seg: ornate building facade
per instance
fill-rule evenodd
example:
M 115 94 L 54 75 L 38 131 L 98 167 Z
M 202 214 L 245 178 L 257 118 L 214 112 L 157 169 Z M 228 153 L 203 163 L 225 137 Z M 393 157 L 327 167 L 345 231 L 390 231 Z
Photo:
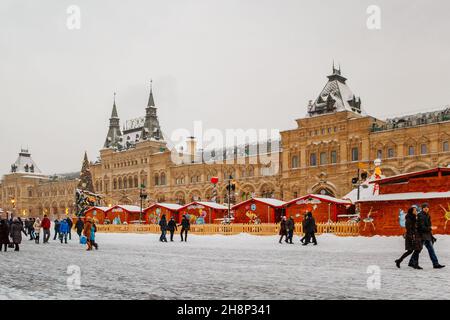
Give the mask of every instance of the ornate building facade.
M 373 159 L 381 158 L 383 174 L 388 176 L 450 164 L 450 107 L 439 111 L 381 120 L 366 114 L 361 99 L 352 92 L 340 70 L 333 67 L 332 73 L 316 100 L 309 102 L 306 117 L 296 120 L 298 128 L 281 132 L 281 140 L 265 141 L 254 144 L 207 151 L 197 150 L 195 138 L 188 138 L 186 152 L 170 150 L 165 140 L 158 120 L 155 100 L 151 89 L 144 117 L 127 121 L 121 131 L 118 108 L 114 100 L 107 136 L 98 161 L 90 164 L 95 192 L 104 196 L 105 205 L 124 204 L 140 204 L 140 187 L 145 186 L 145 191 L 148 195 L 147 202 L 172 202 L 182 204 L 195 200 L 215 200 L 222 203 L 228 203 L 228 192 L 226 188 L 230 175 L 236 184 L 236 189 L 230 200 L 234 203 L 253 197 L 271 197 L 287 200 L 309 193 L 318 193 L 341 197 L 353 189 L 352 178 L 356 177 L 359 167 L 373 168 Z M 20 166 L 4 177 L 0 187 L 1 192 L 0 207 L 11 208 L 10 201 L 15 196 L 16 207 L 32 214 L 46 212 L 60 212 L 72 203 L 77 181 L 62 177 L 55 180 L 37 173 L 25 172 L 25 167 Z M 210 181 L 215 176 L 220 178 L 216 190 Z

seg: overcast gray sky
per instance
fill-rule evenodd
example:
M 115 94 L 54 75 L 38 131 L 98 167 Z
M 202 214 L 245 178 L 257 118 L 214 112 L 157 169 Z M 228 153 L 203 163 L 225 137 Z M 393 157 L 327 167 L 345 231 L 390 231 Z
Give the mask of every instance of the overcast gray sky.
M 21 146 L 29 148 L 39 167 L 46 173 L 59 173 L 79 170 L 84 150 L 93 161 L 104 142 L 112 106 L 113 92 L 117 91 L 117 106 L 121 120 L 144 116 L 150 82 L 153 78 L 155 98 L 163 131 L 169 134 L 177 128 L 192 128 L 193 121 L 202 120 L 205 128 L 277 128 L 281 130 L 295 128 L 295 119 L 305 115 L 308 100 L 316 98 L 326 81 L 333 59 L 341 63 L 343 73 L 354 93 L 361 96 L 363 107 L 369 114 L 381 117 L 438 108 L 450 104 L 450 2 L 446 0 L 397 0 L 393 1 L 337 0 L 306 1 L 298 0 L 70 0 L 1 0 L 0 6 L 0 175 L 8 172 Z M 368 5 L 378 5 L 381 9 L 381 30 L 369 30 L 366 25 Z M 68 5 L 77 5 L 81 10 L 81 30 L 69 30 L 66 25 Z

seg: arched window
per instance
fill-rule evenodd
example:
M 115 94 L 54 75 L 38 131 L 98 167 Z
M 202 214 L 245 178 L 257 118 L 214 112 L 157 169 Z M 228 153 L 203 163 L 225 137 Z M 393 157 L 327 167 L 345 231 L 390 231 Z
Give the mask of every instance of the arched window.
M 125 176 L 123 179 L 123 188 L 126 189 L 127 189 L 127 179 Z
M 448 152 L 449 150 L 449 143 L 448 141 L 444 141 L 442 144 L 442 148 L 443 152 Z
M 408 156 L 414 156 L 415 154 L 415 150 L 414 146 L 409 146 L 408 149 Z
M 162 185 L 166 185 L 166 176 L 164 172 L 162 174 L 161 172 L 160 180 L 160 184 Z
M 122 182 L 122 178 L 119 177 L 118 180 L 118 189 L 122 189 L 123 187 Z
M 427 154 L 427 145 L 425 144 L 421 144 L 421 153 L 422 155 Z
M 134 187 L 137 188 L 139 187 L 138 181 L 138 177 L 136 175 L 134 178 Z
M 159 185 L 159 176 L 160 175 L 156 174 L 154 176 L 154 185 L 157 186 Z
M 130 176 L 128 179 L 128 186 L 129 188 L 133 188 L 133 178 Z
M 116 190 L 117 188 L 117 180 L 118 179 L 114 178 L 113 183 L 113 189 Z

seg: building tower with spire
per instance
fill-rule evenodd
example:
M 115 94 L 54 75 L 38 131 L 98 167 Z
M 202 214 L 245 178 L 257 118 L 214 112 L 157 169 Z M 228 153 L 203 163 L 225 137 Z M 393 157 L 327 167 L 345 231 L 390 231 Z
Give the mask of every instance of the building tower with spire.
M 150 86 L 150 92 L 148 102 L 146 109 L 146 112 L 144 124 L 141 135 L 142 140 L 147 140 L 151 139 L 158 140 L 163 140 L 158 118 L 157 115 L 157 109 L 155 105 L 152 89 L 152 80 Z
M 104 147 L 107 148 L 112 148 L 117 149 L 121 147 L 121 143 L 122 135 L 120 128 L 120 119 L 119 119 L 116 105 L 115 96 L 116 98 L 116 93 L 114 93 L 114 99 L 112 113 L 111 115 L 108 133 L 105 142 Z
M 361 108 L 361 99 L 355 96 L 346 83 L 347 79 L 341 75 L 341 68 L 336 68 L 333 60 L 332 74 L 328 76 L 328 81 L 315 101 L 310 101 L 308 108 L 308 115 L 311 117 L 319 115 L 343 111 L 349 111 L 360 114 L 364 111 Z

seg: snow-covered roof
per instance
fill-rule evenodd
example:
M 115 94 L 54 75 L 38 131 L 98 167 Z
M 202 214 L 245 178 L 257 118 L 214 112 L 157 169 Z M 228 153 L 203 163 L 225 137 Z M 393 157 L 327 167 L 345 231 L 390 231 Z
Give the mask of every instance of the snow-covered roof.
M 446 198 L 450 198 L 450 191 L 448 192 L 419 192 L 401 193 L 389 194 L 373 195 L 359 200 L 359 202 L 385 201 L 404 200 L 422 200 L 427 199 Z
M 247 200 L 246 200 L 233 206 L 232 208 L 238 207 L 246 203 L 253 201 L 257 201 L 273 207 L 279 208 L 284 206 L 287 203 L 284 201 L 272 198 L 252 198 Z
M 105 212 L 111 208 L 109 207 L 95 206 L 97 207 L 93 207 L 88 210 L 90 210 L 94 209 L 99 210 Z
M 126 211 L 133 212 L 140 212 L 141 210 L 141 208 L 137 206 L 131 205 L 116 205 L 106 210 L 109 211 L 110 211 L 116 208 L 121 208 Z
M 444 168 L 438 167 L 436 168 L 419 171 L 407 173 L 405 173 L 384 178 L 376 181 L 375 180 L 370 182 L 370 183 L 374 183 L 385 184 L 391 182 L 399 182 L 405 180 L 407 180 L 411 178 L 424 176 L 435 175 L 437 176 L 440 172 L 447 175 L 450 173 L 450 168 Z
M 308 112 L 310 116 L 314 116 L 333 112 L 346 111 L 351 111 L 359 114 L 363 113 L 361 107 L 361 101 L 359 97 L 356 97 L 346 83 L 346 78 L 341 75 L 341 69 L 336 69 L 333 65 L 333 74 L 328 77 L 328 81 L 316 100 L 308 106 Z
M 168 203 L 156 203 L 147 208 L 148 209 L 149 209 L 155 206 L 160 206 L 170 210 L 177 211 L 181 208 L 182 208 L 182 206 L 178 204 Z
M 195 201 L 181 207 L 180 209 L 185 209 L 193 205 L 200 205 L 208 207 L 213 209 L 226 210 L 229 208 L 225 206 L 217 203 L 215 202 L 205 202 Z
M 11 172 L 14 173 L 27 173 L 34 174 L 32 173 L 38 174 L 42 173 L 35 163 L 31 157 L 31 155 L 28 150 L 22 148 L 20 153 L 18 157 L 14 164 L 11 167 Z
M 375 185 L 373 184 L 366 183 L 360 186 L 360 194 L 359 199 L 362 200 L 369 198 L 374 194 Z M 353 189 L 349 193 L 342 197 L 343 200 L 349 200 L 354 203 L 358 201 L 357 192 L 357 188 Z
M 285 205 L 288 205 L 293 204 L 297 202 L 305 199 L 314 198 L 322 201 L 340 204 L 348 205 L 352 204 L 352 201 L 347 199 L 338 199 L 331 196 L 326 195 L 314 194 L 310 194 L 305 196 L 294 199 L 290 201 Z

